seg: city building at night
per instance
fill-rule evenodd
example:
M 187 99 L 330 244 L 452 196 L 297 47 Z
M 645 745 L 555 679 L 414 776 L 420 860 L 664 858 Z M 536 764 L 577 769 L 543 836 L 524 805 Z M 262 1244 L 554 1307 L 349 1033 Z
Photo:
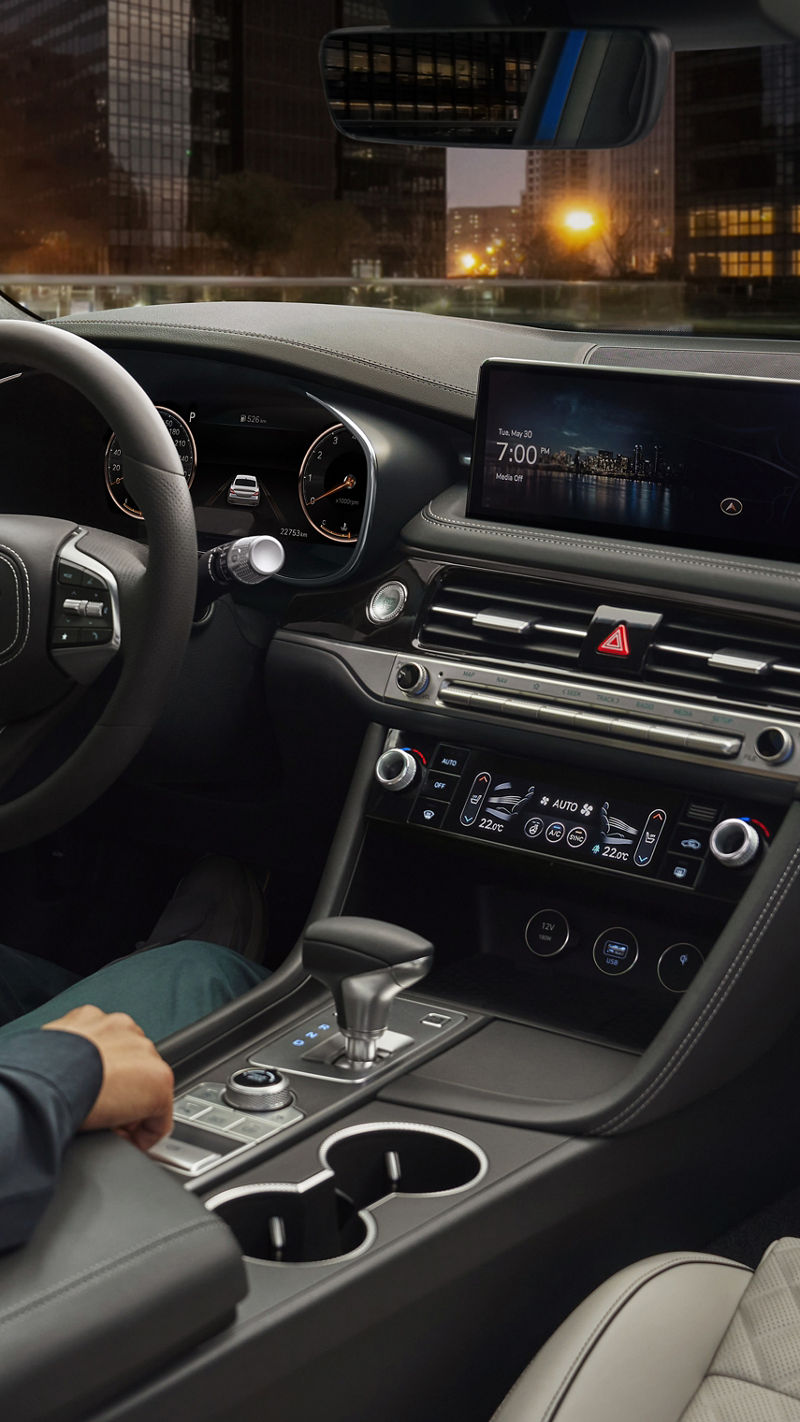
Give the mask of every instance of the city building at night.
M 518 275 L 524 234 L 523 212 L 521 204 L 449 208 L 447 215 L 447 274 L 451 276 L 476 274 L 487 275 Z
M 383 5 L 360 0 L 299 0 L 293 7 L 267 0 L 113 0 L 87 7 L 77 0 L 0 0 L 0 99 L 4 138 L 0 166 L 6 214 L 1 230 L 6 270 L 17 256 L 30 269 L 46 271 L 181 272 L 225 270 L 226 256 L 203 228 L 218 180 L 237 172 L 268 175 L 284 185 L 300 208 L 343 201 L 361 216 L 352 267 L 363 275 L 440 276 L 445 264 L 445 154 L 441 151 L 399 147 L 374 150 L 340 139 L 329 120 L 317 65 L 320 34 L 342 25 L 382 23 Z
M 788 279 L 800 276 L 800 150 L 787 144 L 787 135 L 796 133 L 800 119 L 800 45 L 683 54 L 677 66 L 676 203 L 677 253 L 681 269 L 695 279 Z
M 524 202 L 525 228 L 531 234 L 541 227 L 570 230 L 572 214 L 585 214 L 586 239 L 582 249 L 601 274 L 619 276 L 629 273 L 656 274 L 674 257 L 674 81 L 671 77 L 665 103 L 653 131 L 643 141 L 615 149 L 527 153 Z

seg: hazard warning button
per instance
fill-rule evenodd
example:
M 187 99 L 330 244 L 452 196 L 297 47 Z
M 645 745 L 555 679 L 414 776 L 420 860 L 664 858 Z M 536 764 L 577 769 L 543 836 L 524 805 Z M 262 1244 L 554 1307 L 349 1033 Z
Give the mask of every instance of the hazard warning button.
M 613 632 L 602 640 L 596 650 L 601 654 L 626 657 L 630 657 L 630 645 L 627 630 L 624 623 L 620 623 Z
M 642 669 L 655 634 L 662 619 L 661 614 L 648 612 L 640 609 L 601 605 L 596 609 L 586 635 L 580 657 L 580 665 L 624 677 L 638 675 Z

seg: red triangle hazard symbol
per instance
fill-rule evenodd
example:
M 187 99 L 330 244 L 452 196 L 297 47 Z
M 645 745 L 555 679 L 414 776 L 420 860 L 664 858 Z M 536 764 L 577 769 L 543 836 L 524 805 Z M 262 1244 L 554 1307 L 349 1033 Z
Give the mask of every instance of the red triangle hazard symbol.
M 627 630 L 624 624 L 619 624 L 614 631 L 607 636 L 597 647 L 597 652 L 626 657 L 630 655 L 630 648 L 628 639 Z

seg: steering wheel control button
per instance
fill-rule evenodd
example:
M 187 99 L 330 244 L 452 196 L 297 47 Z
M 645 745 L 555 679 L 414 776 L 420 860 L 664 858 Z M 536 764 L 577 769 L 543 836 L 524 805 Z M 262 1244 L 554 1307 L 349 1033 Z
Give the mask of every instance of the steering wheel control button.
M 422 794 L 447 801 L 451 800 L 459 784 L 459 777 L 446 775 L 431 770 L 427 775 L 423 787 Z
M 673 836 L 669 846 L 671 851 L 682 856 L 701 857 L 706 853 L 708 846 L 709 832 L 691 826 L 683 825 L 678 827 Z
M 271 1067 L 254 1067 L 250 1066 L 233 1072 L 228 1079 L 225 1089 L 225 1099 L 229 1105 L 242 1110 L 261 1112 L 279 1110 L 292 1102 L 292 1091 L 288 1078 L 280 1071 Z
M 741 868 L 750 863 L 758 854 L 761 842 L 757 831 L 749 821 L 738 818 L 729 818 L 718 823 L 710 833 L 709 848 L 716 859 L 727 868 Z
M 558 821 L 552 821 L 547 827 L 545 834 L 545 838 L 548 843 L 553 844 L 559 843 L 564 838 L 565 832 L 565 828 L 564 824 Z
M 97 591 L 107 591 L 106 585 L 100 577 L 85 569 L 76 565 L 72 564 L 65 560 L 59 560 L 58 567 L 58 582 L 63 586 L 72 587 L 79 587 L 85 589 L 90 593 Z
M 409 696 L 417 696 L 423 694 L 429 684 L 429 673 L 423 664 L 415 662 L 407 662 L 401 664 L 397 669 L 395 676 L 395 681 L 398 688 Z
M 366 613 L 368 620 L 375 625 L 385 625 L 394 621 L 404 610 L 408 596 L 408 590 L 402 582 L 392 581 L 384 584 L 373 594 L 367 606 Z
M 442 745 L 437 748 L 430 767 L 435 770 L 440 770 L 447 774 L 460 775 L 465 768 L 470 752 L 467 748 Z
M 593 955 L 595 966 L 604 974 L 610 976 L 620 976 L 628 972 L 636 963 L 639 952 L 638 941 L 632 932 L 623 927 L 612 927 L 602 932 L 595 941 Z
M 792 736 L 784 729 L 780 727 L 767 727 L 760 732 L 756 738 L 755 745 L 756 754 L 765 762 L 771 764 L 781 764 L 790 758 L 794 749 L 794 742 Z
M 703 956 L 699 949 L 691 943 L 681 942 L 670 945 L 664 951 L 658 961 L 657 972 L 659 980 L 668 991 L 679 994 L 685 991 L 704 962 Z
M 397 793 L 411 786 L 416 778 L 419 767 L 416 757 L 407 749 L 394 748 L 384 751 L 376 762 L 375 777 L 379 785 L 385 790 Z
M 563 951 L 570 939 L 570 925 L 564 914 L 557 910 L 543 909 L 535 913 L 529 920 L 525 929 L 525 942 L 530 951 L 535 955 L 541 957 L 553 957 Z
M 449 807 L 448 803 L 444 801 L 419 798 L 416 803 L 409 817 L 409 823 L 423 826 L 429 828 L 440 828 Z
M 107 585 L 100 577 L 79 566 L 60 559 L 57 566 L 57 583 L 50 638 L 50 645 L 54 648 L 98 645 L 110 642 L 113 635 L 113 615 Z

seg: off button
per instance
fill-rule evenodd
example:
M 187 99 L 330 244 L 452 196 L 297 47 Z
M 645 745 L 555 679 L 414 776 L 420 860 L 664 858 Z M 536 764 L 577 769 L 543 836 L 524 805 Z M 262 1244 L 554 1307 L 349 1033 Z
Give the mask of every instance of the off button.
M 545 909 L 537 912 L 528 921 L 525 931 L 525 941 L 531 952 L 537 956 L 544 957 L 554 956 L 563 951 L 569 941 L 570 931 L 569 923 L 564 914 L 557 910 Z

